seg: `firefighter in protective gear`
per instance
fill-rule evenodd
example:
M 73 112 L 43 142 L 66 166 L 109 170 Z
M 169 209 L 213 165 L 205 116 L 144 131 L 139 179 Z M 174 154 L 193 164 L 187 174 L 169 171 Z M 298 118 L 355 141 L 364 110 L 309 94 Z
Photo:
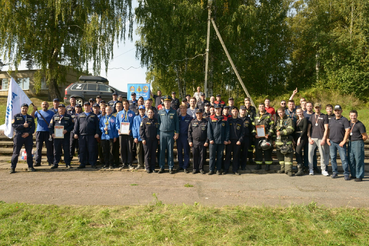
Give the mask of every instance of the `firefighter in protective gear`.
M 281 169 L 277 172 L 280 173 L 286 172 L 285 173 L 290 176 L 293 176 L 292 168 L 293 160 L 293 135 L 295 126 L 294 125 L 294 121 L 285 114 L 285 110 L 283 108 L 279 108 L 277 112 L 279 117 L 276 123 L 276 140 L 277 156 Z
M 259 143 L 265 139 L 271 140 L 274 133 L 274 122 L 271 115 L 270 114 L 266 112 L 264 103 L 260 103 L 258 107 L 259 112 L 256 114 L 254 119 L 253 124 L 256 127 L 253 131 L 253 135 L 255 135 L 255 153 L 256 157 L 255 160 L 256 166 L 256 170 L 260 170 L 263 160 L 263 153 L 264 151 L 265 164 L 266 164 L 265 168 L 265 172 L 270 170 L 270 166 L 272 163 L 272 148 L 265 150 L 261 149 Z M 264 127 L 265 132 L 264 136 L 258 136 L 257 131 L 257 130 L 262 131 L 263 129 Z

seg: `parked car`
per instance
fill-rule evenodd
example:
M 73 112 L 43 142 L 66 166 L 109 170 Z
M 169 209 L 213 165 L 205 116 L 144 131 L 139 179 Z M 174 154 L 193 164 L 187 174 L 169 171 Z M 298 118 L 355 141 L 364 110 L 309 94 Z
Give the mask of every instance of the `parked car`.
M 99 94 L 103 100 L 108 101 L 112 100 L 112 95 L 115 91 L 119 95 L 123 95 L 123 98 L 127 98 L 127 93 L 119 90 L 107 84 L 110 82 L 106 78 L 98 76 L 81 76 L 78 82 L 73 83 L 68 86 L 65 90 L 64 102 L 69 103 L 70 96 L 75 96 L 77 103 L 83 105 L 83 103 L 91 98 L 96 98 Z

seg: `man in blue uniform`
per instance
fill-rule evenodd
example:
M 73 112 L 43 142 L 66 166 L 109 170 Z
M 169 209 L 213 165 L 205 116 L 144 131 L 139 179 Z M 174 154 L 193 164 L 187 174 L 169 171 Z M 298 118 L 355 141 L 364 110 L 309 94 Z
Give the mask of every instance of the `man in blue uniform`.
M 132 93 L 131 94 L 131 100 L 127 101 L 129 102 L 129 109 L 135 113 L 135 115 L 138 115 L 138 101 L 136 99 L 136 93 L 134 92 Z
M 14 115 L 12 122 L 12 126 L 15 131 L 15 135 L 13 141 L 14 142 L 13 153 L 11 160 L 11 168 L 10 173 L 15 173 L 15 169 L 18 161 L 18 157 L 21 149 L 24 144 L 25 146 L 27 157 L 28 171 L 33 172 L 35 171 L 33 164 L 32 152 L 33 142 L 32 134 L 34 133 L 35 129 L 35 125 L 34 118 L 30 115 L 27 114 L 28 108 L 28 104 L 21 104 L 21 113 Z
M 84 102 L 84 112 L 80 114 L 75 118 L 74 133 L 74 138 L 79 139 L 80 157 L 80 164 L 78 168 L 84 168 L 88 162 L 92 168 L 96 168 L 97 152 L 98 154 L 97 144 L 97 140 L 100 134 L 98 117 L 93 113 L 91 111 L 91 106 L 89 102 Z M 88 155 L 88 160 L 86 159 Z
M 72 120 L 71 115 L 66 114 L 65 104 L 59 104 L 58 109 L 58 113 L 54 115 L 50 122 L 49 129 L 52 136 L 54 140 L 54 160 L 53 165 L 50 169 L 57 169 L 61 158 L 62 147 L 64 152 L 64 161 L 68 169 L 71 168 L 70 161 L 70 133 L 73 129 L 74 126 Z M 63 134 L 64 136 L 61 138 L 55 135 L 55 127 L 60 126 L 64 127 Z
M 114 161 L 113 152 L 114 142 L 116 142 L 118 138 L 118 132 L 116 128 L 116 117 L 112 115 L 112 110 L 111 106 L 106 106 L 105 111 L 103 111 L 107 114 L 104 114 L 100 119 L 99 126 L 102 134 L 101 137 L 101 141 L 102 151 L 104 154 L 104 159 L 100 161 L 103 163 L 103 168 L 105 168 L 109 167 L 109 170 L 110 169 L 114 168 Z
M 178 116 L 176 110 L 171 108 L 171 102 L 172 100 L 170 96 L 164 96 L 164 108 L 158 112 L 158 122 L 160 125 L 160 159 L 159 166 L 160 164 L 160 169 L 158 173 L 163 173 L 165 165 L 165 152 L 167 149 L 168 156 L 167 161 L 168 159 L 169 173 L 174 175 L 173 165 L 174 167 L 173 154 L 174 140 L 178 140 L 179 126 Z
M 210 116 L 208 122 L 207 136 L 210 142 L 209 153 L 210 158 L 209 165 L 209 171 L 208 175 L 214 175 L 215 163 L 217 167 L 217 174 L 220 175 L 222 174 L 221 170 L 222 166 L 222 162 L 223 156 L 224 146 L 228 144 L 229 138 L 229 130 L 228 117 L 222 115 L 222 108 L 220 104 L 215 104 L 214 106 L 216 113 Z
M 127 165 L 129 169 L 133 169 L 132 162 L 132 153 L 133 137 L 132 130 L 133 122 L 135 115 L 134 111 L 129 110 L 129 103 L 127 100 L 123 100 L 123 110 L 119 112 L 116 116 L 116 128 L 118 132 L 119 136 L 119 140 L 121 155 L 122 162 L 123 164 L 121 168 L 120 167 L 121 170 Z M 123 128 L 121 128 L 122 123 L 126 123 L 122 125 L 124 125 L 128 126 L 129 131 L 125 132 L 122 132 Z
M 187 173 L 188 173 L 187 169 L 189 164 L 190 150 L 188 140 L 188 131 L 189 125 L 193 118 L 188 114 L 187 113 L 188 110 L 185 104 L 180 105 L 180 109 L 181 115 L 177 118 L 179 118 L 179 130 L 180 128 L 179 137 L 177 143 L 178 158 L 179 166 L 177 170 L 179 172 L 182 168 L 186 174 Z M 182 151 L 183 149 L 184 154 L 183 156 Z
M 78 156 L 79 154 L 79 148 L 78 139 L 75 139 L 74 136 L 74 125 L 70 135 L 70 160 L 71 162 L 75 153 L 75 149 L 78 148 Z M 80 104 L 76 104 L 73 108 L 73 111 L 70 107 L 70 111 L 67 111 L 69 115 L 71 115 L 73 126 L 75 122 L 75 118 L 78 117 L 79 114 L 82 113 L 82 109 Z
M 53 154 L 53 144 L 50 138 L 49 125 L 50 122 L 54 114 L 53 110 L 48 110 L 49 105 L 48 102 L 44 101 L 41 105 L 42 109 L 41 111 L 37 111 L 37 107 L 33 105 L 33 111 L 31 114 L 32 117 L 37 118 L 36 141 L 35 167 L 36 166 L 41 166 L 42 150 L 43 144 L 44 142 L 47 150 L 47 160 L 50 166 L 53 162 L 54 155 Z
M 76 100 L 75 96 L 71 96 L 70 99 L 70 105 L 66 106 L 66 110 L 68 114 L 72 115 L 76 113 L 75 110 L 76 104 Z
M 113 114 L 117 112 L 116 109 L 116 103 L 118 102 L 117 99 L 118 95 L 115 91 L 112 95 L 112 101 L 111 99 L 108 103 L 108 105 L 112 107 L 113 110 Z

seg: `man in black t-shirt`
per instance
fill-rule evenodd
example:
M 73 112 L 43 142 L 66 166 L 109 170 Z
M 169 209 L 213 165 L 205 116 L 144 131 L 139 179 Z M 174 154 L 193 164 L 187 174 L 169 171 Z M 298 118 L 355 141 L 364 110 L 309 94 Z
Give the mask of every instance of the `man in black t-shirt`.
M 356 110 L 352 110 L 350 113 L 350 131 L 348 148 L 349 164 L 350 164 L 351 178 L 355 178 L 355 182 L 360 182 L 364 176 L 364 159 L 365 155 L 364 150 L 364 142 L 368 137 L 365 126 L 357 118 L 358 114 Z
M 349 136 L 350 130 L 350 123 L 346 118 L 342 116 L 342 109 L 340 105 L 336 105 L 334 108 L 335 117 L 331 118 L 329 122 L 329 135 L 327 143 L 330 147 L 330 154 L 332 166 L 332 170 L 333 172 L 331 178 L 337 178 L 338 176 L 337 164 L 336 160 L 337 154 L 337 149 L 339 152 L 340 158 L 342 162 L 342 167 L 344 171 L 344 180 L 350 180 L 349 173 L 348 164 L 346 156 L 346 143 Z
M 326 115 L 321 113 L 321 103 L 315 103 L 314 107 L 316 112 L 309 118 L 309 122 L 308 133 L 307 132 L 309 143 L 308 151 L 309 157 L 308 155 L 309 167 L 309 175 L 314 175 L 313 164 L 313 160 L 315 149 L 318 148 L 321 158 L 321 168 L 323 176 L 329 176 L 329 174 L 326 170 L 326 166 L 328 166 L 329 162 L 329 147 L 326 143 L 327 138 L 328 134 L 328 119 Z

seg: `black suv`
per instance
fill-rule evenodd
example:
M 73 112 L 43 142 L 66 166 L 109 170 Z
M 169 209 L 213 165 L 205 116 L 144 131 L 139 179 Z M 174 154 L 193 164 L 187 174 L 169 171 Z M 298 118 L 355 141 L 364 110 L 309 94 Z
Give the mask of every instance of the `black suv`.
M 76 97 L 77 104 L 83 105 L 83 103 L 91 98 L 96 98 L 99 94 L 103 100 L 108 101 L 112 100 L 112 95 L 114 92 L 118 94 L 123 96 L 123 98 L 127 98 L 127 93 L 118 90 L 112 86 L 108 85 L 109 81 L 106 78 L 97 76 L 80 76 L 79 81 L 71 84 L 65 89 L 64 103 L 69 103 L 69 99 L 72 95 Z

